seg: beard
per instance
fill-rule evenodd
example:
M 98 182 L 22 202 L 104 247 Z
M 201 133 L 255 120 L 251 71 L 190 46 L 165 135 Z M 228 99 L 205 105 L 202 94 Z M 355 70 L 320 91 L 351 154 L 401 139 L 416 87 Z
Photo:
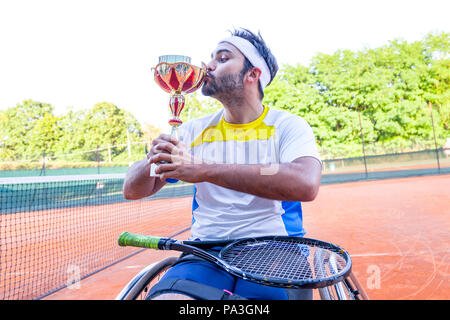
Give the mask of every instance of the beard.
M 218 77 L 208 74 L 208 78 L 203 85 L 201 91 L 203 95 L 212 97 L 220 99 L 221 98 L 231 98 L 231 96 L 237 94 L 243 90 L 244 86 L 243 80 L 245 73 L 242 71 L 236 74 L 229 74 Z

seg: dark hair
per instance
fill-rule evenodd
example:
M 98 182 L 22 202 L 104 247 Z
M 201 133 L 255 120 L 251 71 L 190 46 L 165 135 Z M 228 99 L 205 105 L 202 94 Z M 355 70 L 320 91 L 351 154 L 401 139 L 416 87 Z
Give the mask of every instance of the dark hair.
M 258 35 L 256 35 L 247 29 L 241 28 L 235 30 L 231 32 L 233 36 L 237 36 L 243 38 L 252 43 L 260 54 L 264 59 L 269 69 L 271 78 L 268 84 L 270 84 L 276 75 L 278 69 L 278 65 L 276 59 L 273 55 L 263 39 L 259 31 L 258 30 Z M 245 58 L 243 72 L 244 74 L 252 68 L 254 67 L 246 57 Z M 262 99 L 264 95 L 263 89 L 260 83 L 259 87 L 259 91 Z

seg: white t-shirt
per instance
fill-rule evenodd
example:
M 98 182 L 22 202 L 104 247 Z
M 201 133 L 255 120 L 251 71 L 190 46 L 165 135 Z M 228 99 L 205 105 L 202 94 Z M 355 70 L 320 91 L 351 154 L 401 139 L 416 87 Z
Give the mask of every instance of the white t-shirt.
M 261 116 L 253 122 L 245 124 L 232 124 L 225 122 L 223 109 L 213 114 L 187 122 L 180 127 L 180 140 L 186 144 L 191 153 L 195 158 L 217 163 L 238 164 L 272 164 L 261 171 L 262 174 L 275 174 L 279 163 L 288 163 L 298 158 L 307 156 L 316 158 L 320 161 L 312 129 L 306 121 L 285 111 L 276 110 L 265 107 Z M 206 182 L 195 183 L 192 211 L 191 239 L 208 240 L 220 240 L 275 235 L 303 236 L 305 232 L 302 225 L 302 210 L 300 202 L 281 201 L 268 199 L 229 189 Z

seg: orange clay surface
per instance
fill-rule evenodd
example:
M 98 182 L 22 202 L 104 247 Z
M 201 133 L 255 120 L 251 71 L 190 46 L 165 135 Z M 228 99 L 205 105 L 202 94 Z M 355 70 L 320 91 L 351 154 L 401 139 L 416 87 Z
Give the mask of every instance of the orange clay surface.
M 352 257 L 354 274 L 365 289 L 370 299 L 450 299 L 449 255 L 450 239 L 450 175 L 440 175 L 397 179 L 356 182 L 321 186 L 320 192 L 315 201 L 303 204 L 304 225 L 307 232 L 306 237 L 319 239 L 338 244 L 349 252 Z M 148 250 L 108 268 L 81 281 L 77 289 L 63 289 L 47 297 L 46 299 L 114 299 L 130 279 L 144 267 L 167 256 L 178 256 L 177 252 L 162 252 Z M 191 222 L 191 202 L 187 198 L 184 206 L 176 211 L 177 219 L 161 219 L 154 223 L 166 229 L 169 223 L 172 230 L 181 230 Z M 190 234 L 186 232 L 177 237 L 184 240 Z M 166 199 L 169 206 L 173 199 Z

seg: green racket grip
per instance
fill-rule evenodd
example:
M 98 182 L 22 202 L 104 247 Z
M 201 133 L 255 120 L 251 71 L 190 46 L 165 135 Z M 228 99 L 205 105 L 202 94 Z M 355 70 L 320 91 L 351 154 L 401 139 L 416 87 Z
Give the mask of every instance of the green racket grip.
M 119 246 L 131 246 L 145 248 L 156 249 L 156 250 L 160 249 L 160 243 L 162 238 L 160 237 L 148 236 L 142 235 L 132 234 L 128 232 L 124 232 L 119 236 L 118 241 Z

